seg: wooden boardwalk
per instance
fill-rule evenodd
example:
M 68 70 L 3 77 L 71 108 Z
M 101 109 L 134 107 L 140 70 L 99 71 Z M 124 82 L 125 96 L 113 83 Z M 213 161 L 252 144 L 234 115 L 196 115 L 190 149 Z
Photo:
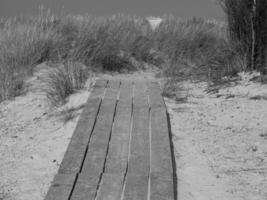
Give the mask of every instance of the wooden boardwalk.
M 95 85 L 81 116 L 59 169 L 44 200 L 172 200 L 176 199 L 175 171 L 173 167 L 174 162 L 171 148 L 170 137 L 165 104 L 160 92 L 159 85 L 154 82 L 140 81 L 98 80 Z

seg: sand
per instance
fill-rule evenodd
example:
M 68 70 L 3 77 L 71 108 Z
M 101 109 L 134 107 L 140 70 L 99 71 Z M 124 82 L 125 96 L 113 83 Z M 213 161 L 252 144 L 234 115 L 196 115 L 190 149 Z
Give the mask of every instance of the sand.
M 213 94 L 209 94 L 205 91 L 207 84 L 203 83 L 194 84 L 187 82 L 182 83 L 187 92 L 187 102 L 177 102 L 165 98 L 170 115 L 177 167 L 178 181 L 178 200 L 185 200 L 260 200 L 267 199 L 267 126 L 266 122 L 267 116 L 267 101 L 262 98 L 255 98 L 261 100 L 254 100 L 254 97 L 266 96 L 267 92 L 267 86 L 251 82 L 246 74 L 241 74 L 242 80 L 235 85 L 222 89 L 217 93 Z

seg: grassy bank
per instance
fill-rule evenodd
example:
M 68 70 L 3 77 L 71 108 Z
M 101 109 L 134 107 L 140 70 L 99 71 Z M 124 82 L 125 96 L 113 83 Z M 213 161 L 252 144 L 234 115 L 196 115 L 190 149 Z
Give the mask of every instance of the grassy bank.
M 97 69 L 98 70 L 110 70 L 123 71 L 132 70 L 136 68 L 133 58 L 142 60 L 143 56 L 134 52 L 141 52 L 145 54 L 146 49 L 138 45 L 140 38 L 144 37 L 147 38 L 150 33 L 151 29 L 147 21 L 139 18 L 123 15 L 119 15 L 108 18 L 85 16 L 74 16 L 70 15 L 58 17 L 48 12 L 40 12 L 39 17 L 29 18 L 13 18 L 2 20 L 0 27 L 0 101 L 13 97 L 19 94 L 23 86 L 23 83 L 26 77 L 32 74 L 33 68 L 38 64 L 47 61 L 55 63 L 81 63 L 87 66 L 89 70 Z
M 231 43 L 228 38 L 226 24 L 194 18 L 190 19 L 180 19 L 173 17 L 164 17 L 162 23 L 153 32 L 149 23 L 146 19 L 133 16 L 119 15 L 108 17 L 76 16 L 71 15 L 57 16 L 41 10 L 38 16 L 30 18 L 14 18 L 2 20 L 0 26 L 0 101 L 19 95 L 22 89 L 25 78 L 31 75 L 34 67 L 38 64 L 47 61 L 55 63 L 72 63 L 74 67 L 83 65 L 87 66 L 87 75 L 91 70 L 104 71 L 116 71 L 121 72 L 143 68 L 145 62 L 158 66 L 162 70 L 165 77 L 171 82 L 191 77 L 199 79 L 204 78 L 215 82 L 226 76 L 231 76 L 246 68 L 245 55 L 236 44 Z M 65 74 L 73 71 L 66 69 L 63 73 L 53 73 L 48 80 L 55 84 L 63 83 L 62 79 L 73 76 Z M 74 81 L 65 81 L 69 85 L 64 88 L 75 88 Z M 56 95 L 63 96 L 57 89 Z M 68 64 L 64 69 L 70 68 Z M 51 81 L 56 79 L 61 81 Z M 64 94 L 69 94 L 66 90 Z M 54 87 L 61 88 L 59 85 Z

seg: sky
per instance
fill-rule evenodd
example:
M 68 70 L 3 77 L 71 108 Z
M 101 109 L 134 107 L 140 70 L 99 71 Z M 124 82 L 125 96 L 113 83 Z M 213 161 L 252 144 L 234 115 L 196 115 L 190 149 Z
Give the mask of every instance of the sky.
M 224 15 L 222 10 L 216 1 L 217 0 L 0 0 L 0 17 L 4 17 L 20 15 L 35 15 L 38 11 L 38 7 L 41 5 L 52 10 L 53 13 L 62 13 L 83 14 L 87 13 L 92 15 L 96 15 L 98 16 L 103 15 L 105 16 L 119 13 L 128 14 L 135 14 L 139 16 L 161 16 L 165 14 L 172 14 L 179 17 L 189 17 L 193 16 L 197 17 L 212 18 L 223 20 L 224 19 Z

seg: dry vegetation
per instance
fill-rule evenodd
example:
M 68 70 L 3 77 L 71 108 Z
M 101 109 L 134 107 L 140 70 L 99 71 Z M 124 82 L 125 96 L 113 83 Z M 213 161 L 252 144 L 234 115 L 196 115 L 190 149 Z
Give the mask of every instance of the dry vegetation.
M 176 88 L 171 85 L 179 80 L 187 78 L 207 79 L 214 83 L 219 82 L 226 76 L 230 77 L 247 68 L 247 51 L 237 42 L 233 42 L 229 36 L 227 24 L 213 20 L 195 19 L 180 19 L 170 16 L 164 16 L 161 25 L 153 31 L 147 19 L 132 16 L 120 15 L 109 17 L 75 16 L 71 15 L 63 16 L 56 16 L 41 8 L 38 17 L 28 18 L 12 18 L 1 20 L 0 29 L 1 34 L 0 43 L 0 101 L 11 98 L 20 94 L 24 86 L 25 79 L 31 75 L 36 65 L 43 62 L 58 63 L 60 67 L 53 70 L 45 80 L 51 88 L 46 89 L 48 97 L 54 102 L 61 103 L 71 93 L 80 88 L 91 71 L 112 71 L 125 72 L 138 69 L 144 69 L 144 62 L 162 69 L 164 75 L 167 79 L 167 93 L 171 93 Z M 80 69 L 80 66 L 86 66 L 86 69 Z
M 13 18 L 2 20 L 0 28 L 1 35 L 0 44 L 0 101 L 19 95 L 23 87 L 24 82 L 27 77 L 31 75 L 34 68 L 37 64 L 44 62 L 59 63 L 63 63 L 65 67 L 52 71 L 46 81 L 51 81 L 50 85 L 54 87 L 49 90 L 48 96 L 54 95 L 57 90 L 59 99 L 64 97 L 71 92 L 83 82 L 86 77 L 79 77 L 80 69 L 74 69 L 82 65 L 87 66 L 87 76 L 91 70 L 101 71 L 105 70 L 112 71 L 128 71 L 142 66 L 136 65 L 137 61 L 148 60 L 150 48 L 143 47 L 142 38 L 147 38 L 151 31 L 150 25 L 146 20 L 123 15 L 119 15 L 108 18 L 84 16 L 70 16 L 72 15 L 58 17 L 48 12 L 41 10 L 39 16 L 34 18 Z M 64 86 L 58 85 L 64 82 Z M 149 46 L 153 43 L 148 42 Z M 146 56 L 140 55 L 141 52 Z

